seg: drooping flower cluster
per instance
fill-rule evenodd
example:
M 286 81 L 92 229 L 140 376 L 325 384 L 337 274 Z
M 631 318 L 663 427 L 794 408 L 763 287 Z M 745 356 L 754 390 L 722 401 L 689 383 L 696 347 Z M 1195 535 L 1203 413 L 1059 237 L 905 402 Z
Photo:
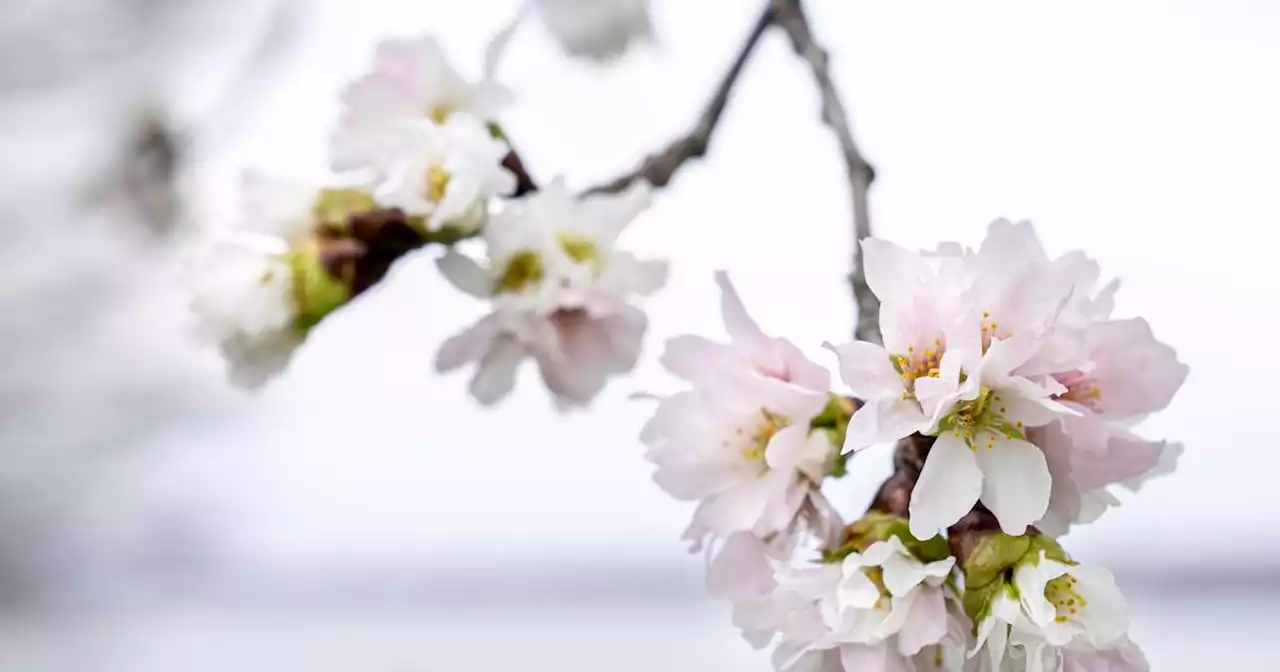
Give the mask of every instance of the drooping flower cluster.
M 1127 430 L 1132 421 L 1167 405 L 1188 371 L 1169 347 L 1155 340 L 1143 319 L 1111 320 L 1113 285 L 1098 290 L 1099 268 L 1078 252 L 1050 260 L 1029 224 L 997 221 L 978 251 L 946 246 L 933 254 L 913 253 L 883 241 L 864 241 L 868 284 L 880 299 L 884 347 L 859 342 L 838 347 L 842 377 L 867 404 L 851 420 L 844 450 L 859 450 L 878 442 L 896 440 L 916 432 L 937 436 L 911 498 L 911 529 L 916 536 L 928 536 L 960 520 L 979 500 L 994 514 L 1004 532 L 1017 535 L 1047 515 L 1061 527 L 1081 521 L 1084 496 L 1114 502 L 1104 488 L 1148 475 L 1179 452 L 1180 447 L 1142 441 Z
M 648 186 L 640 182 L 624 194 L 578 197 L 557 179 L 539 191 L 505 139 L 498 117 L 513 95 L 494 78 L 498 62 L 519 21 L 501 30 L 487 49 L 483 75 L 471 81 L 451 65 L 435 38 L 387 41 L 377 49 L 373 70 L 346 88 L 340 122 L 331 139 L 331 167 L 340 177 L 328 188 L 245 182 L 244 230 L 216 235 L 207 259 L 198 266 L 196 309 L 202 332 L 219 345 L 229 362 L 232 381 L 256 387 L 280 371 L 309 333 L 325 317 L 384 278 L 393 262 L 433 243 L 449 248 L 437 261 L 445 277 L 461 291 L 492 302 L 492 314 L 443 345 L 437 361 L 442 372 L 478 361 L 470 390 L 484 404 L 493 404 L 511 390 L 520 361 L 534 358 L 557 405 L 562 408 L 587 404 L 613 375 L 629 371 L 635 364 L 648 319 L 631 300 L 658 290 L 665 283 L 665 264 L 642 261 L 617 247 L 618 234 L 649 204 Z M 452 247 L 472 237 L 485 244 L 482 263 Z
M 1110 487 L 1133 488 L 1174 468 L 1180 445 L 1141 439 L 1131 431 L 1136 421 L 1168 404 L 1188 372 L 1170 348 L 1156 340 L 1144 320 L 1111 318 L 1115 282 L 1102 286 L 1097 264 L 1078 252 L 1051 259 L 1028 224 L 1000 220 L 976 250 L 949 243 L 929 252 L 914 252 L 874 238 L 862 242 L 867 283 L 880 301 L 884 344 L 860 342 L 825 346 L 836 353 L 851 399 L 828 393 L 828 374 L 787 341 L 765 337 L 746 315 L 722 276 L 729 345 L 689 336 L 669 340 L 663 363 L 693 386 L 662 401 L 643 433 L 658 485 L 676 498 L 698 502 L 687 538 L 715 542 L 708 583 L 714 595 L 735 602 L 735 621 L 757 646 L 774 641 L 777 668 L 866 670 L 1135 671 L 1148 669 L 1144 658 L 1127 636 L 1127 609 L 1108 572 L 1073 562 L 1053 539 L 1075 524 L 1091 522 L 1117 501 Z M 904 440 L 919 451 L 920 464 L 903 458 L 866 515 L 840 530 L 820 487 L 857 463 L 845 461 L 869 445 Z M 820 553 L 818 564 L 795 565 L 793 556 L 806 549 Z

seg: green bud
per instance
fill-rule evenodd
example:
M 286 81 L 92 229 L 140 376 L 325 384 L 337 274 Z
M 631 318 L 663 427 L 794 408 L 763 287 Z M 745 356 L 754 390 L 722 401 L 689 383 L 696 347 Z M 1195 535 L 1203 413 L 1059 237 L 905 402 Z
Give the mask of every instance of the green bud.
M 314 203 L 312 211 L 314 220 L 318 226 L 345 231 L 347 227 L 350 216 L 356 214 L 376 209 L 377 205 L 373 197 L 365 191 L 355 188 L 321 189 Z
M 1038 565 L 1042 556 L 1059 562 L 1074 564 L 1059 544 L 1048 536 L 1037 534 L 1018 536 L 1007 535 L 998 531 L 993 531 L 982 536 L 965 559 L 962 568 L 965 575 L 965 588 L 964 605 L 967 613 L 976 625 L 989 611 L 993 600 L 1004 590 L 1017 599 L 1017 590 L 1013 583 L 1013 576 L 1018 566 L 1025 564 Z
M 286 259 L 292 273 L 294 299 L 298 312 L 294 327 L 301 333 L 305 333 L 321 321 L 326 316 L 349 301 L 352 295 L 348 285 L 329 273 L 321 262 L 317 247 L 311 245 L 304 248 L 290 251 Z

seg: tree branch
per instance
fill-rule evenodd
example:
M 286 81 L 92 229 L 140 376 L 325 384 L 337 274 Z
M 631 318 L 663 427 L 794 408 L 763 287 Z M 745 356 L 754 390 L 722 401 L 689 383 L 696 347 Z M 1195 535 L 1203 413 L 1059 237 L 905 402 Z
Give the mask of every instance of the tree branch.
M 857 339 L 878 343 L 883 342 L 878 324 L 879 302 L 868 286 L 861 258 L 860 241 L 871 234 L 867 194 L 875 175 L 872 167 L 861 154 L 853 137 L 847 114 L 830 73 L 827 53 L 818 45 L 800 0 L 772 0 L 775 22 L 788 36 L 796 53 L 808 64 L 821 95 L 823 122 L 832 129 L 842 154 L 851 191 L 855 241 L 853 253 L 853 269 L 849 277 L 858 313 L 855 335 Z
M 615 179 L 587 190 L 588 194 L 621 192 L 635 182 L 642 179 L 655 186 L 662 187 L 668 185 L 677 171 L 686 161 L 704 156 L 708 149 L 710 141 L 722 116 L 734 87 L 756 45 L 774 21 L 774 10 L 771 3 L 762 12 L 729 68 L 722 77 L 712 96 L 702 111 L 696 124 L 684 135 L 672 141 L 662 150 L 645 158 L 636 169 Z

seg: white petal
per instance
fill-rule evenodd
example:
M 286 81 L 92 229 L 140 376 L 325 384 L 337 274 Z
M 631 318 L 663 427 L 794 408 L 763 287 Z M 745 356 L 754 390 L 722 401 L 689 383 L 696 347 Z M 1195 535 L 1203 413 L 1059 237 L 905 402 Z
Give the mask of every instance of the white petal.
M 451 250 L 436 261 L 437 266 L 443 276 L 456 288 L 474 297 L 481 298 L 487 298 L 492 295 L 488 274 L 477 262 L 469 257 Z
M 1086 602 L 1086 606 L 1080 610 L 1077 616 L 1080 623 L 1086 627 L 1090 637 L 1098 645 L 1112 643 L 1125 635 L 1129 627 L 1129 619 L 1128 606 L 1111 573 L 1104 568 L 1095 566 L 1081 565 L 1070 568 L 1069 573 L 1077 579 L 1076 588 Z
M 944 591 L 936 589 L 919 589 L 910 604 L 904 621 L 898 631 L 898 652 L 907 656 L 914 655 L 926 646 L 937 644 L 948 634 L 948 623 Z M 895 599 L 894 610 L 899 609 Z
M 896 302 L 897 297 L 908 296 L 914 291 L 922 280 L 928 277 L 928 265 L 920 254 L 887 241 L 873 238 L 868 238 L 861 241 L 862 251 L 862 261 L 868 285 L 875 295 L 884 303 Z
M 855 571 L 844 578 L 839 585 L 837 593 L 839 606 L 842 613 L 847 608 L 864 609 L 871 609 L 881 597 L 879 589 L 869 577 L 861 571 Z
M 810 441 L 810 431 L 808 425 L 790 425 L 777 432 L 767 443 L 765 455 L 767 465 L 772 469 L 790 473 L 804 467 L 811 476 L 815 466 L 811 449 L 822 446 L 823 432 L 814 432 L 818 437 L 815 443 Z M 819 464 L 825 463 L 825 455 L 822 455 Z M 815 480 L 821 480 L 820 472 Z
M 866 404 L 854 413 L 847 428 L 846 439 L 842 452 L 846 453 L 859 450 L 880 443 L 896 441 L 924 428 L 928 420 L 921 414 L 918 404 L 911 400 L 886 399 Z
M 927 577 L 923 565 L 913 557 L 895 554 L 884 561 L 883 566 L 883 580 L 886 587 L 892 595 L 900 597 L 905 595 L 920 584 Z
M 484 406 L 490 406 L 496 403 L 513 389 L 518 366 L 526 354 L 522 343 L 509 336 L 499 336 L 492 341 L 488 352 L 482 357 L 470 385 L 471 394 Z
M 983 473 L 974 458 L 974 453 L 962 440 L 950 432 L 938 437 L 930 451 L 912 494 L 909 506 L 910 531 L 917 539 L 928 539 L 936 535 L 940 529 L 950 526 L 970 511 L 983 491 Z
M 767 338 L 757 324 L 749 315 L 739 295 L 724 271 L 716 271 L 715 280 L 720 289 L 721 295 L 721 311 L 727 332 L 731 340 L 751 346 L 761 346 Z
M 702 522 L 718 533 L 727 533 L 752 529 L 760 518 L 769 502 L 777 492 L 771 479 L 759 478 L 744 483 L 705 500 L 698 513 Z
M 438 372 L 445 373 L 456 369 L 466 364 L 480 359 L 490 348 L 490 344 L 498 333 L 499 323 L 495 316 L 491 315 L 480 320 L 476 324 L 446 340 L 441 346 L 436 359 L 436 368 Z
M 723 369 L 730 355 L 728 346 L 713 342 L 703 337 L 694 335 L 683 335 L 668 339 L 659 362 L 671 373 L 691 382 L 705 380 L 715 375 Z
M 709 593 L 713 598 L 737 601 L 765 594 L 776 586 L 771 564 L 764 544 L 752 534 L 740 531 L 729 536 L 708 569 L 707 581 Z
M 885 642 L 873 645 L 863 644 L 841 644 L 840 649 L 841 661 L 845 672 L 908 672 L 906 659 L 893 650 Z
M 975 453 L 983 475 L 982 500 L 999 521 L 1002 529 L 1007 535 L 1022 535 L 1027 527 L 1042 517 L 1047 509 L 1051 490 L 1051 479 L 1045 457 L 1038 447 L 1026 441 L 1001 437 L 994 438 L 989 448 L 979 437 Z
M 904 388 L 902 378 L 893 367 L 889 353 L 882 347 L 875 344 L 861 341 L 857 341 L 835 346 L 824 342 L 823 347 L 835 353 L 839 359 L 840 374 L 842 379 L 851 389 L 854 396 L 866 400 L 876 400 L 884 398 L 897 398 L 902 395 Z

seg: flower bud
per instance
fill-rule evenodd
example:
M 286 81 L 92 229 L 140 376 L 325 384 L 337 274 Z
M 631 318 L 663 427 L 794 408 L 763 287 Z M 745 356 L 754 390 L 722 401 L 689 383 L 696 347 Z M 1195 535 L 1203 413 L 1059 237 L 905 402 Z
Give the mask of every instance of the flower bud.
M 331 274 L 323 260 L 322 247 L 313 241 L 289 251 L 285 259 L 292 273 L 293 296 L 296 307 L 295 328 L 304 333 L 317 324 L 326 316 L 349 301 L 353 294 L 349 285 L 350 279 L 345 282 Z

